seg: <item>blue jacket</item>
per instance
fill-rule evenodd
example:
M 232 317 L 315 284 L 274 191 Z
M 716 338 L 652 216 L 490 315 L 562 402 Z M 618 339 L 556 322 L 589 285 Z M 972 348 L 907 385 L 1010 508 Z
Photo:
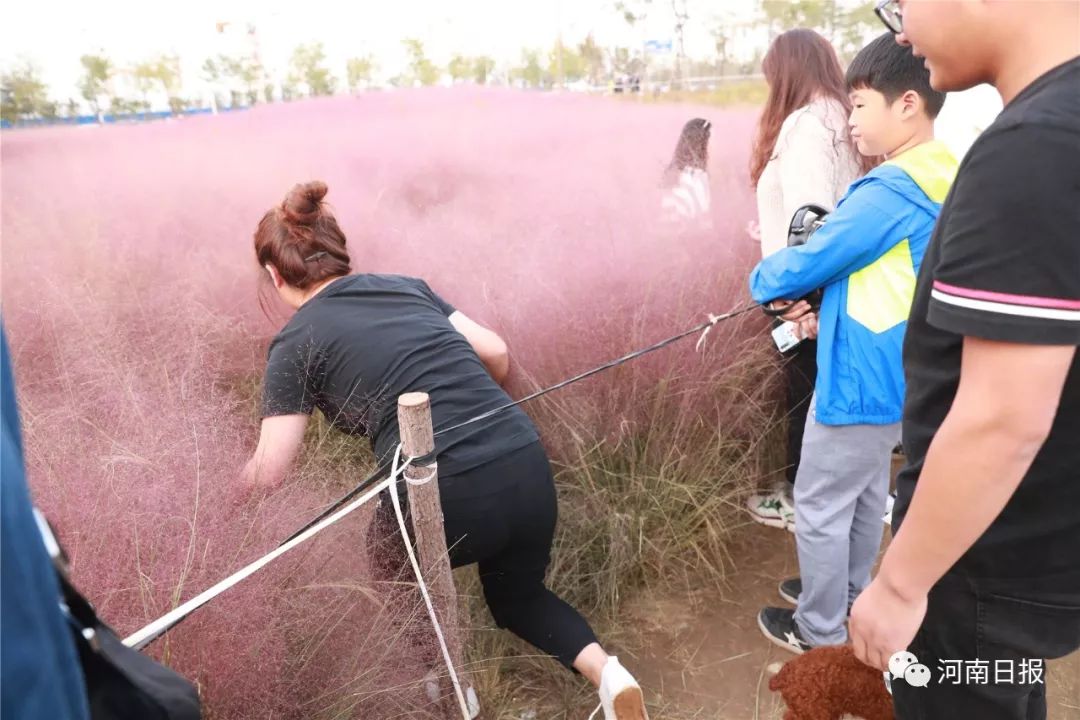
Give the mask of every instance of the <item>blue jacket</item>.
M 764 259 L 751 273 L 749 284 L 755 302 L 801 298 L 817 288 L 825 288 L 820 312 L 817 357 L 816 420 L 824 425 L 885 424 L 900 422 L 904 395 L 902 344 L 919 269 L 939 211 L 958 168 L 956 160 L 942 142 L 932 141 L 915 147 L 882 164 L 852 184 L 833 212 L 805 245 L 786 248 Z
M 24 472 L 18 415 L 6 340 L 0 329 L 0 660 L 0 717 L 24 720 L 83 720 L 90 717 L 83 677 L 70 627 L 61 611 L 60 591 L 53 567 L 34 518 Z

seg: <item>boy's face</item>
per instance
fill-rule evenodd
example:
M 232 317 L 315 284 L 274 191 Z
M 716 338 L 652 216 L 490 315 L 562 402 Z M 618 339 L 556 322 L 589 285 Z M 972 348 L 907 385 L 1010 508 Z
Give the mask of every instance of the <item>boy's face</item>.
M 913 91 L 908 91 L 890 103 L 882 93 L 870 88 L 854 88 L 849 95 L 852 105 L 852 110 L 849 120 L 852 138 L 861 154 L 867 156 L 876 156 L 887 155 L 905 143 L 911 135 L 908 121 L 921 109 L 918 94 Z

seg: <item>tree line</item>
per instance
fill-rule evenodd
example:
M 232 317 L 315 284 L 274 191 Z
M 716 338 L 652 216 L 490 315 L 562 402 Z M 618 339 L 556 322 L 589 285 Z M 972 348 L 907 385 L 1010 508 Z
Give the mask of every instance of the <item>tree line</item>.
M 603 48 L 591 34 L 575 45 L 558 41 L 550 49 L 526 48 L 516 63 L 500 68 L 491 56 L 455 54 L 443 68 L 429 58 L 420 39 L 408 38 L 402 41 L 408 62 L 402 72 L 388 79 L 390 85 L 401 87 L 426 86 L 442 83 L 446 77 L 453 83 L 504 84 L 535 88 L 555 87 L 583 83 L 598 86 L 617 76 L 648 72 L 651 80 L 676 84 L 686 75 L 720 75 L 758 72 L 761 52 L 737 62 L 729 58 L 733 28 L 722 23 L 714 27 L 715 55 L 708 60 L 688 61 L 683 48 L 683 31 L 689 19 L 686 0 L 619 0 L 614 7 L 630 27 L 641 27 L 659 2 L 671 2 L 675 23 L 672 29 L 675 63 L 651 68 L 644 48 Z M 205 104 L 207 97 L 184 98 L 180 59 L 174 55 L 162 55 L 122 68 L 104 55 L 82 55 L 82 75 L 77 87 L 79 96 L 60 103 L 51 97 L 38 69 L 28 61 L 11 68 L 0 76 L 0 117 L 6 121 L 35 120 L 49 121 L 79 116 L 84 106 L 96 117 L 148 111 L 153 103 L 151 98 L 165 99 L 172 114 Z M 322 42 L 297 46 L 291 56 L 285 77 L 274 81 L 257 57 L 220 55 L 205 59 L 200 73 L 215 107 L 251 106 L 259 103 L 336 94 L 340 79 L 351 94 L 373 86 L 379 66 L 370 54 L 347 59 L 341 79 L 328 66 Z M 856 52 L 868 30 L 876 25 L 871 1 L 852 5 L 850 0 L 761 0 L 761 14 L 753 23 L 767 26 L 770 36 L 792 27 L 815 27 L 831 40 L 844 59 Z

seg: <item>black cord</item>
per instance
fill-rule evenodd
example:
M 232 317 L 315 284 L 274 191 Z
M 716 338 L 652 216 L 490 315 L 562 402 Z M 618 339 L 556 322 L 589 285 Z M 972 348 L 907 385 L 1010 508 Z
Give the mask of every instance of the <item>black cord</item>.
M 721 321 L 735 317 L 758 307 L 757 302 L 705 322 L 686 331 L 592 369 L 510 403 L 495 408 L 463 422 L 441 430 L 435 433 L 434 438 L 471 424 L 491 417 L 509 409 L 580 381 L 606 370 L 619 366 L 644 355 L 663 348 L 686 337 L 703 331 Z
M 603 371 L 619 366 L 644 355 L 661 349 L 693 334 L 702 332 L 722 321 L 727 320 L 759 307 L 756 302 L 715 317 L 690 329 L 637 351 L 628 354 L 585 372 L 533 393 L 516 401 L 508 403 L 485 412 L 470 419 L 434 433 L 436 437 L 497 415 L 512 408 L 585 379 Z M 286 544 L 322 521 L 369 488 L 387 478 L 391 465 L 391 461 L 383 461 L 375 471 L 356 486 L 279 544 L 279 546 Z M 157 635 L 145 639 L 137 649 L 145 647 L 186 619 L 187 615 L 177 619 L 169 628 L 163 628 Z M 434 457 L 434 452 L 427 457 L 414 460 L 426 461 Z
M 433 434 L 436 438 L 453 431 L 495 416 L 510 409 L 585 379 L 599 373 L 626 363 L 644 355 L 661 349 L 691 335 L 702 332 L 721 321 L 727 320 L 759 307 L 757 303 L 752 303 L 700 324 L 688 330 L 626 355 L 514 401 L 502 405 L 462 422 L 440 430 Z M 281 543 L 285 544 L 320 522 L 357 496 L 386 477 L 390 467 L 390 461 L 383 461 L 373 473 Z

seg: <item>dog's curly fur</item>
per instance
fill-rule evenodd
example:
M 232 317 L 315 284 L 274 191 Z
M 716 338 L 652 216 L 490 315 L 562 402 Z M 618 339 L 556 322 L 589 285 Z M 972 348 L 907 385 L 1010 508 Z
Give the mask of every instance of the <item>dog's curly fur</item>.
M 864 664 L 856 658 L 850 645 L 818 647 L 786 663 L 769 682 L 770 690 L 780 693 L 788 708 L 783 720 L 839 720 L 848 715 L 867 720 L 894 720 L 892 699 L 885 687 L 882 673 Z

